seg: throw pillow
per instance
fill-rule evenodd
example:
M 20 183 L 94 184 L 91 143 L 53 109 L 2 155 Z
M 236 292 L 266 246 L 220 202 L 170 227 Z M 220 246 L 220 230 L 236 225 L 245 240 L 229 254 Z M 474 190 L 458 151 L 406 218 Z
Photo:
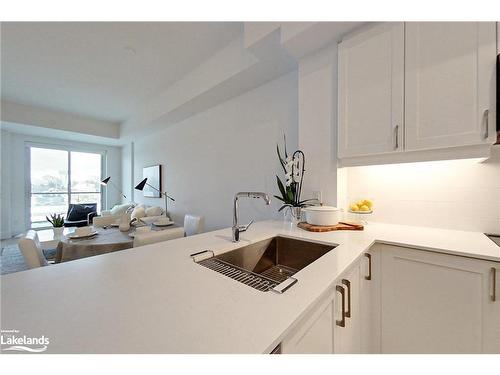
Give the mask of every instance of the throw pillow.
M 134 209 L 131 214 L 131 218 L 133 219 L 135 218 L 139 219 L 146 216 L 146 213 L 144 207 L 140 206 L 139 206 L 135 208 Z
M 110 211 L 111 215 L 120 215 L 124 214 L 131 205 L 132 204 L 126 203 L 128 204 L 115 205 Z
M 157 206 L 152 206 L 154 207 L 150 207 L 145 210 L 145 215 L 149 217 L 152 216 L 159 216 L 163 214 L 163 210 L 161 207 Z

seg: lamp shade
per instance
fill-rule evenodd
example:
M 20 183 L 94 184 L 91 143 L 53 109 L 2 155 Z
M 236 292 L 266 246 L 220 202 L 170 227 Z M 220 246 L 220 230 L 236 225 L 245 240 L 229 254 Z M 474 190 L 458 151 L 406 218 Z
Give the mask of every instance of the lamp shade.
M 141 191 L 143 190 L 147 182 L 147 178 L 146 178 L 144 179 L 140 182 L 140 183 L 135 186 L 135 189 Z
M 112 178 L 109 176 L 107 177 L 101 181 L 101 185 L 106 186 L 110 180 Z

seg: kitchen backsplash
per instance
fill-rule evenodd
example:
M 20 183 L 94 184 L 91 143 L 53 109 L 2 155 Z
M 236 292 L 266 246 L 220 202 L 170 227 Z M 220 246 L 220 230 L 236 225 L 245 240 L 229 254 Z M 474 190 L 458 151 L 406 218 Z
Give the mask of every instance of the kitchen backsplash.
M 493 146 L 490 159 L 473 159 L 382 165 L 344 168 L 339 170 L 339 205 L 343 208 L 347 208 L 349 202 L 364 198 L 371 198 L 374 202 L 374 213 L 370 215 L 369 220 L 381 222 L 414 225 L 430 226 L 451 229 L 500 233 L 500 146 Z

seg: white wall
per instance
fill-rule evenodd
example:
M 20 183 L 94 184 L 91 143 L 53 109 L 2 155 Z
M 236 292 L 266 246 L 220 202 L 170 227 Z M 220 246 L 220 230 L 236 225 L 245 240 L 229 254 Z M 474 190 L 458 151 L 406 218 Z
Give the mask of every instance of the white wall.
M 81 134 L 115 139 L 119 138 L 119 124 L 85 117 L 60 111 L 56 111 L 45 108 L 2 100 L 1 105 L 2 110 L 0 115 L 3 122 L 28 125 L 33 125 L 40 128 L 54 129 Z
M 1 129 L 0 134 L 0 151 L 1 155 L 0 164 L 0 232 L 0 238 L 5 238 L 10 237 L 11 233 L 11 186 L 9 183 L 11 166 L 9 154 L 10 147 L 10 135 L 12 134 Z
M 287 136 L 289 150 L 297 148 L 297 73 L 293 72 L 203 112 L 153 134 L 134 140 L 134 182 L 142 180 L 142 167 L 161 163 L 163 168 L 163 183 L 167 191 L 177 200 L 169 203 L 169 211 L 175 221 L 182 222 L 184 214 L 189 213 L 201 214 L 206 218 L 206 231 L 230 226 L 232 222 L 232 202 L 234 194 L 239 191 L 263 191 L 272 195 L 278 193 L 275 174 L 280 173 L 280 167 L 276 154 L 276 143 L 281 141 L 284 132 Z M 260 220 L 268 218 L 279 218 L 283 216 L 277 213 L 278 201 L 273 198 L 272 207 L 267 207 L 262 200 L 240 200 L 241 221 L 245 222 L 251 219 Z M 158 205 L 163 205 L 163 199 L 145 199 L 140 192 L 135 192 L 135 201 Z M 130 183 L 124 180 L 124 191 L 130 190 Z M 128 149 L 124 162 L 130 158 Z
M 299 115 L 298 140 L 299 147 L 306 155 L 306 171 L 303 190 L 305 196 L 313 196 L 313 191 L 321 191 L 323 203 L 336 206 L 337 200 L 337 163 L 336 159 L 337 151 L 337 46 L 333 45 L 299 61 L 299 79 L 298 83 Z
M 25 151 L 26 143 L 36 143 L 52 145 L 68 146 L 84 150 L 101 152 L 106 151 L 106 157 L 105 174 L 112 177 L 117 186 L 121 186 L 121 147 L 97 145 L 28 135 L 9 132 L 2 130 L 1 135 L 1 192 L 1 238 L 7 238 L 25 231 L 27 219 L 26 214 L 26 190 L 25 186 L 27 173 L 26 168 L 26 155 Z M 108 207 L 121 202 L 121 196 L 114 188 L 104 189 L 104 191 Z
M 375 204 L 374 213 L 369 220 L 392 223 L 428 226 L 451 229 L 498 233 L 500 232 L 500 146 L 493 146 L 491 158 L 485 161 L 473 159 L 412 163 L 343 168 L 342 173 L 345 177 L 346 196 L 342 205 L 346 207 L 347 202 L 363 198 L 372 198 Z
M 123 192 L 127 197 L 127 201 L 133 201 L 134 193 L 133 189 L 135 180 L 134 179 L 134 154 L 133 156 L 134 142 L 130 142 L 125 145 L 121 147 L 121 154 L 122 158 L 121 163 L 121 168 L 122 188 Z

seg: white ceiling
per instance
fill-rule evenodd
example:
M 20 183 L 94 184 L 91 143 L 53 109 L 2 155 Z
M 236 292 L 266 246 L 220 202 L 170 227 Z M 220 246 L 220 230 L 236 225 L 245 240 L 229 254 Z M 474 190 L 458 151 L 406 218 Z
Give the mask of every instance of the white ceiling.
M 217 51 L 242 34 L 243 23 L 165 23 L 16 23 L 1 23 L 1 65 L 2 81 L 1 92 L 2 98 L 16 102 L 70 112 L 85 116 L 113 122 L 122 122 L 136 112 L 144 101 L 161 91 L 186 74 Z

